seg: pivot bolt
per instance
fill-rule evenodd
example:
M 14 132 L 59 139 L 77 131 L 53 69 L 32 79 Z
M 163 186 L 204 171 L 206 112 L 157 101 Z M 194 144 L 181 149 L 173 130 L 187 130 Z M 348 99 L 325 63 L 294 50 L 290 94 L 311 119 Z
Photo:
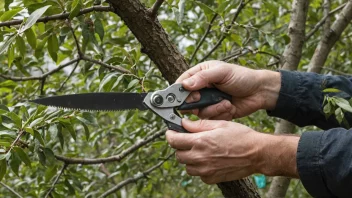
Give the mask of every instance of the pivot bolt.
M 163 99 L 161 95 L 157 94 L 153 96 L 152 99 L 152 104 L 156 106 L 159 106 L 163 104 Z

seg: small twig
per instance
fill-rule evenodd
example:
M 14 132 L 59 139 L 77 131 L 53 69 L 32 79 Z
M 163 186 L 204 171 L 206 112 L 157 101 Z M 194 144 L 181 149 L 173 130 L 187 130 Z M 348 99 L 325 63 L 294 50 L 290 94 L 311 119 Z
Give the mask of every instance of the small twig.
M 128 70 L 120 66 L 113 66 L 102 62 L 97 60 L 92 59 L 84 55 L 82 57 L 83 60 L 87 61 L 100 65 L 104 67 L 118 71 L 122 73 L 130 74 L 132 73 Z
M 191 57 L 189 63 L 191 64 L 200 47 L 204 42 L 206 38 L 210 32 L 211 29 L 214 22 L 218 15 L 217 13 L 216 13 L 211 20 L 211 21 L 208 26 L 206 32 L 204 34 L 196 47 L 196 48 Z
M 44 94 L 44 89 L 46 78 L 46 77 L 43 78 L 39 81 L 41 81 L 40 90 L 40 95 L 43 96 Z
M 80 164 L 85 165 L 98 164 L 103 163 L 120 161 L 130 154 L 137 150 L 143 146 L 156 139 L 163 135 L 166 129 L 162 129 L 150 136 L 140 141 L 139 141 L 117 155 L 104 158 L 91 159 L 87 158 L 70 158 L 62 156 L 56 155 L 55 154 L 56 159 L 65 162 L 65 164 Z
M 79 57 L 80 58 L 84 57 L 83 56 L 83 54 L 80 47 L 79 42 L 72 27 L 71 23 L 69 20 L 68 24 L 70 28 L 72 34 L 76 45 Z
M 156 0 L 156 1 L 150 10 L 150 17 L 154 19 L 156 18 L 157 14 L 158 11 L 164 1 L 165 0 Z
M 172 156 L 175 154 L 173 153 L 172 153 L 165 159 L 161 161 L 152 167 L 145 171 L 141 173 L 136 174 L 136 175 L 125 180 L 119 183 L 115 186 L 104 193 L 99 197 L 106 197 L 111 194 L 115 192 L 125 186 L 131 183 L 134 183 L 138 181 L 139 179 L 146 178 L 146 176 L 158 168 L 166 161 Z
M 13 189 L 2 182 L 0 182 L 1 185 L 3 186 L 18 197 L 20 198 L 24 198 L 20 195 L 14 190 Z
M 64 81 L 61 85 L 59 89 L 58 88 L 57 92 L 60 92 L 63 88 L 66 83 L 71 77 L 75 71 L 80 61 L 77 61 L 74 67 L 70 73 L 69 75 Z
M 352 76 L 352 74 L 346 73 L 347 72 L 342 72 L 338 70 L 328 67 L 321 67 L 322 69 L 330 71 L 340 75 L 347 76 Z
M 245 0 L 241 0 L 241 1 L 238 6 L 235 13 L 233 18 L 232 19 L 230 24 L 226 27 L 226 31 L 228 31 L 235 22 L 237 19 L 241 11 L 250 1 L 250 0 L 246 3 L 243 1 Z M 226 37 L 226 35 L 224 32 L 221 37 L 212 49 L 198 62 L 202 62 L 206 60 L 221 44 Z
M 22 130 L 20 131 L 19 132 L 19 133 L 14 141 L 10 146 L 10 148 L 5 152 L 7 153 L 11 152 L 11 151 L 13 148 L 17 143 L 20 139 L 21 137 L 21 136 L 26 132 Z
M 328 17 L 337 12 L 345 7 L 346 3 L 344 3 L 333 10 L 329 12 L 329 15 L 324 16 L 314 27 L 311 31 L 306 34 L 305 41 L 309 40 L 318 30 L 325 22 L 328 18 Z
M 59 71 L 64 68 L 80 60 L 80 58 L 76 58 L 62 65 L 61 65 L 54 69 L 48 72 L 41 75 L 41 76 L 23 77 L 17 77 L 9 76 L 1 74 L 0 73 L 0 77 L 14 81 L 22 81 L 37 80 L 41 80 L 54 73 Z
M 54 190 L 55 186 L 57 183 L 60 177 L 68 166 L 68 164 L 64 164 L 59 173 L 52 184 L 51 187 L 48 191 L 46 195 L 45 194 L 45 198 L 49 197 L 52 191 Z
M 79 12 L 77 16 L 78 16 L 89 13 L 94 11 L 99 12 L 113 12 L 114 10 L 112 7 L 108 6 L 94 6 L 87 8 L 83 9 Z M 48 16 L 39 18 L 36 23 L 43 22 L 45 23 L 49 21 L 56 20 L 64 20 L 68 18 L 70 14 L 69 12 L 65 12 L 65 13 Z M 19 24 L 23 23 L 23 19 L 19 20 L 15 20 L 7 21 L 0 23 L 0 27 L 4 27 L 5 26 L 9 27 L 15 25 L 21 25 Z

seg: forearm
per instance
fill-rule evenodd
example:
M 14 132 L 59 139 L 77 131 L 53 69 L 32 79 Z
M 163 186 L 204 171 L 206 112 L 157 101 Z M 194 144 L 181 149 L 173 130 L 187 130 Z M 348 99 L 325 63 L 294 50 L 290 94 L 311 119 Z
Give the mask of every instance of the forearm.
M 296 160 L 297 150 L 298 144 L 300 137 L 296 136 L 292 136 L 261 134 L 260 139 L 258 147 L 258 163 L 256 168 L 257 172 L 270 176 L 285 176 L 295 178 L 299 178 L 297 170 Z

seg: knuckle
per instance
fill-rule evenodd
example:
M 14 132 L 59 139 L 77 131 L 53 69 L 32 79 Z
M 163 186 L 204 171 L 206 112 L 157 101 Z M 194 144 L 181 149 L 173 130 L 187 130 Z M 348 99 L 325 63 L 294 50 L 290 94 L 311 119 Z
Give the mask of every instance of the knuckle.
M 215 184 L 212 178 L 206 177 L 201 177 L 201 180 L 205 183 L 210 185 L 211 184 Z

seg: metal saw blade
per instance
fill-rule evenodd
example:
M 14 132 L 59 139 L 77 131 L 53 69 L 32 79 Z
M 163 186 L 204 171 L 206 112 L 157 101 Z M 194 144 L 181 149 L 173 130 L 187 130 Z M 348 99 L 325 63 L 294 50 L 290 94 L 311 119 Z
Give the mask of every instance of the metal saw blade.
M 137 109 L 142 110 L 146 110 L 149 108 L 142 103 L 147 93 L 84 93 L 82 94 L 76 94 L 56 96 L 41 98 L 30 101 L 33 102 L 47 106 L 51 106 L 61 108 L 75 110 L 102 111 L 130 110 Z

